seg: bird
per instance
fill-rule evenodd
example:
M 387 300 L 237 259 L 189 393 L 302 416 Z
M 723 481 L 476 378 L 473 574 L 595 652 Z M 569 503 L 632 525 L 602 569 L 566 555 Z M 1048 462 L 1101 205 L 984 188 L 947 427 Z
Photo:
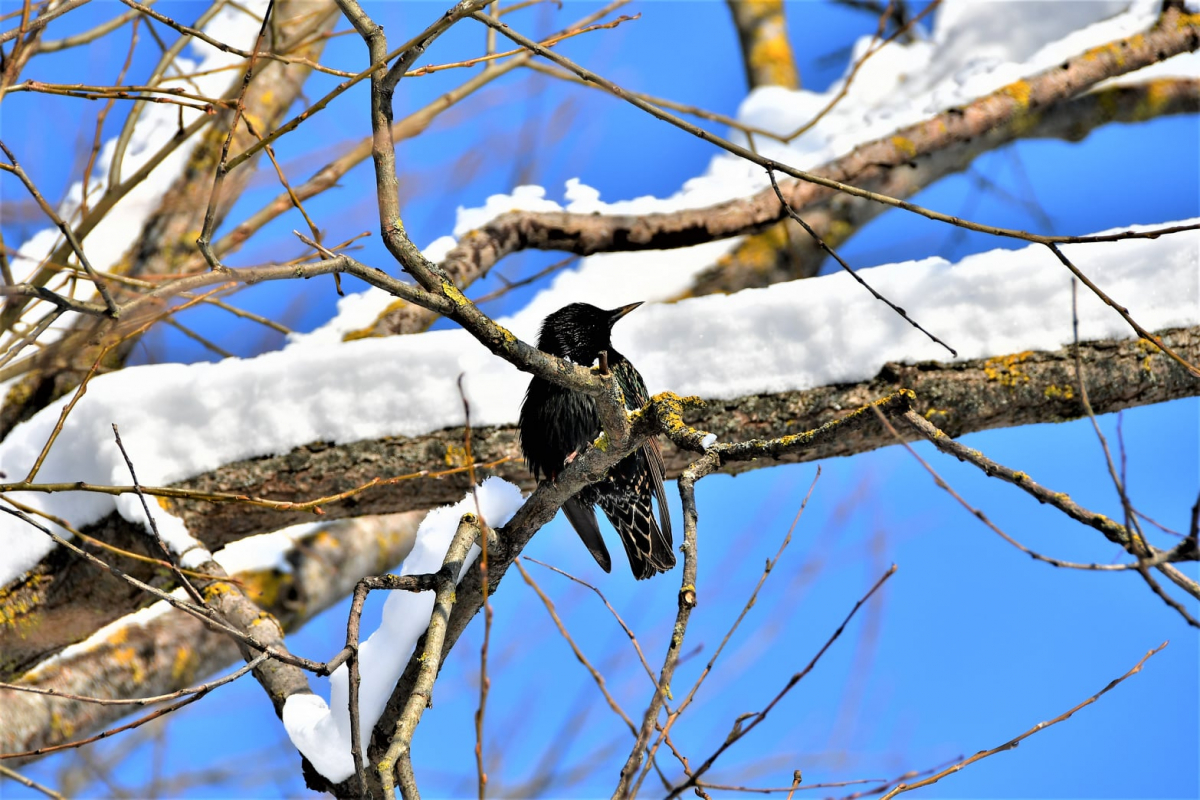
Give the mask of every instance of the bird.
M 602 480 L 584 488 L 562 506 L 567 518 L 601 568 L 611 573 L 611 560 L 597 523 L 594 507 L 599 505 L 621 538 L 635 579 L 642 580 L 671 569 L 676 563 L 664 486 L 665 465 L 657 440 L 650 438 L 610 469 Z M 527 463 L 535 479 L 554 481 L 563 469 L 599 436 L 602 430 L 595 398 L 535 376 L 530 383 L 519 414 L 520 443 Z M 544 352 L 589 367 L 606 351 L 608 365 L 623 393 L 627 410 L 642 408 L 650 400 L 644 380 L 636 367 L 612 347 L 611 334 L 614 324 L 643 303 L 637 302 L 607 311 L 585 303 L 571 303 L 546 317 L 539 332 L 538 348 Z M 650 497 L 658 502 L 659 524 L 655 520 Z

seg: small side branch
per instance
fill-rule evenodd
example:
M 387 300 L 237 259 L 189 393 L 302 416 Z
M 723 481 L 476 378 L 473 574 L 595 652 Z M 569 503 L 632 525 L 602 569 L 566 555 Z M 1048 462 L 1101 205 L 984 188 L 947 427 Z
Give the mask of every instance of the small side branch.
M 432 615 L 420 654 L 414 653 L 413 657 L 420 665 L 416 682 L 395 725 L 390 744 L 384 757 L 378 761 L 377 770 L 383 797 L 391 798 L 395 791 L 395 773 L 399 774 L 400 788 L 406 800 L 414 800 L 419 797 L 411 763 L 410 748 L 413 735 L 424 710 L 431 702 L 433 687 L 441 662 L 448 621 L 456 599 L 456 583 L 470 548 L 481 534 L 480 522 L 476 515 L 468 513 L 462 517 L 437 577 L 437 587 Z
M 111 295 L 105 282 L 101 279 L 88 260 L 81 243 L 74 231 L 55 211 L 45 199 L 17 161 L 13 153 L 1 140 L 0 147 L 10 162 L 11 166 L 0 164 L 0 170 L 10 172 L 18 177 L 42 210 L 62 233 L 82 266 L 95 286 L 103 301 L 109 317 L 113 319 L 119 318 L 120 310 Z
M 682 548 L 684 559 L 676 620 L 655 691 L 647 708 L 634 745 L 621 771 L 618 784 L 613 794 L 613 800 L 622 800 L 635 795 L 645 775 L 632 787 L 632 781 L 641 766 L 646 749 L 664 703 L 670 693 L 670 685 L 678 662 L 691 613 L 697 603 L 697 530 L 698 515 L 695 503 L 694 484 L 719 467 L 719 458 L 711 451 L 695 462 L 679 476 L 678 485 L 683 508 L 684 524 L 684 542 Z

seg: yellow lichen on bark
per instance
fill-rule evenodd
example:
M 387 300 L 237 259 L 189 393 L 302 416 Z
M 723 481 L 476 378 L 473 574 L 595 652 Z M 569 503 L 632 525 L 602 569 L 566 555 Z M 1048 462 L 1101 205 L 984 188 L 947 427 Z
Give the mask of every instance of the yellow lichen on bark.
M 908 159 L 915 157 L 917 150 L 916 146 L 911 139 L 896 135 L 890 138 L 891 143 L 901 155 Z
M 1071 400 L 1075 398 L 1074 387 L 1068 384 L 1061 387 L 1055 384 L 1051 384 L 1043 391 L 1043 395 L 1048 399 L 1055 400 Z
M 1002 386 L 1013 388 L 1020 383 L 1026 383 L 1030 382 L 1030 377 L 1019 365 L 1033 354 L 1032 350 L 1015 354 L 990 358 L 985 362 L 984 371 L 986 378 L 990 381 L 999 382 Z
M 1031 89 L 1029 83 L 1024 80 L 1019 80 L 1002 88 L 999 92 L 1012 98 L 1018 105 L 1022 111 L 1027 110 L 1030 103 Z
M 406 304 L 403 300 L 397 299 L 388 305 L 376 318 L 375 322 L 363 328 L 358 329 L 346 332 L 342 337 L 343 341 L 352 341 L 365 338 L 377 337 L 382 335 L 376 331 L 375 326 L 378 321 L 387 317 L 396 312 Z

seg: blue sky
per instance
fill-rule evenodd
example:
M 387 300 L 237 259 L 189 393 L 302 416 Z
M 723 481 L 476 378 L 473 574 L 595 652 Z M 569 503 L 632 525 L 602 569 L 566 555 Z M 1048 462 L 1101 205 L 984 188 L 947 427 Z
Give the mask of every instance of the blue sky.
M 1196 635 L 1133 574 L 1082 573 L 1037 564 L 994 535 L 944 493 L 906 451 L 892 448 L 827 463 L 789 548 L 674 739 L 694 765 L 718 746 L 739 714 L 760 709 L 816 651 L 871 583 L 893 562 L 899 570 L 816 667 L 754 732 L 724 756 L 710 777 L 761 786 L 786 786 L 799 768 L 807 782 L 901 775 L 993 747 L 1088 698 L 1166 639 L 1171 643 L 1139 673 L 1073 718 L 922 791 L 930 797 L 1193 797 L 1200 793 Z M 707 165 L 712 148 L 597 92 L 517 73 L 455 111 L 418 141 L 401 144 L 406 226 L 419 244 L 448 232 L 456 206 L 474 206 L 519 181 L 541 183 L 556 199 L 566 178 L 579 177 L 609 199 L 668 194 Z M 922 205 L 1001 225 L 1070 234 L 1200 215 L 1200 150 L 1195 116 L 1104 128 L 1081 143 L 1025 142 L 982 157 L 973 167 L 1012 195 L 1037 201 L 1050 223 L 962 175 L 946 179 L 914 199 Z M 520 786 L 548 756 L 563 771 L 583 764 L 592 770 L 579 784 L 551 784 L 548 796 L 606 797 L 630 743 L 622 722 L 609 711 L 535 597 L 513 571 L 497 596 L 488 746 L 496 786 Z M 684 693 L 720 641 L 785 534 L 817 469 L 801 464 L 700 483 L 700 599 L 684 650 L 702 649 L 681 666 L 673 690 Z M 745 93 L 739 58 L 723 2 L 650 2 L 631 7 L 642 19 L 559 45 L 564 53 L 624 86 L 732 115 Z M 1197 488 L 1198 402 L 1192 399 L 1126 412 L 1121 417 L 1132 502 L 1167 527 L 1184 531 Z M 964 442 L 1100 513 L 1122 516 L 1091 423 L 1076 422 L 970 434 Z M 475 626 L 454 651 L 413 745 L 418 779 L 430 797 L 473 796 L 471 742 L 480 630 Z M 166 771 L 246 764 L 243 757 L 285 737 L 258 685 L 240 681 L 176 716 L 166 748 Z M 1032 548 L 1064 559 L 1108 563 L 1121 554 L 1101 536 L 965 465 L 918 447 L 955 489 L 1010 534 Z M 619 564 L 610 577 L 599 572 L 562 518 L 537 535 L 527 552 L 596 583 L 635 630 L 652 664 L 659 663 L 674 615 L 677 574 L 635 584 Z M 529 563 L 585 653 L 604 670 L 615 695 L 635 719 L 651 691 L 627 640 L 592 593 Z M 6 97 L 0 131 L 50 198 L 78 174 L 78 166 L 55 153 L 77 147 L 74 129 L 48 128 L 46 120 L 100 108 L 25 93 Z M 891 211 L 869 224 L 841 253 L 859 268 L 932 254 L 954 257 L 1003 245 Z M 874 30 L 872 18 L 817 2 L 789 6 L 790 33 L 806 88 L 822 89 L 842 71 L 851 38 Z M 303 178 L 364 131 L 366 94 L 351 92 L 280 147 L 280 158 Z M 326 282 L 250 288 L 240 304 L 308 330 L 330 316 L 335 298 Z M 363 187 L 369 163 L 307 206 L 334 242 L 376 226 L 373 202 Z M 119 34 L 110 45 L 56 55 L 27 77 L 66 81 L 81 71 L 114 76 L 128 40 Z M 339 605 L 288 639 L 293 650 L 315 659 L 332 655 L 344 633 L 345 608 Z M 196 790 L 188 796 L 291 796 L 303 792 L 296 755 L 278 749 L 283 783 Z M 225 319 L 197 312 L 191 324 L 241 356 L 278 344 L 256 332 L 230 328 Z M 395 100 L 398 117 L 456 85 L 464 75 L 450 71 L 403 82 Z M 294 251 L 289 232 L 299 220 L 286 216 L 230 261 L 251 264 Z M 410 31 L 442 10 L 436 3 L 405 3 L 373 8 L 390 31 Z M 568 2 L 560 14 L 547 5 L 513 19 L 526 32 L 549 32 L 598 6 Z M 213 358 L 172 333 L 151 336 L 139 360 Z M 440 41 L 429 61 L 452 61 L 477 47 L 483 33 L 464 24 Z M 65 19 L 59 36 L 116 13 L 109 3 L 94 3 Z M 268 169 L 230 216 L 256 209 L 278 191 Z M 529 254 L 502 262 L 498 271 L 514 279 L 558 258 L 555 254 Z M 126 786 L 137 786 L 153 767 L 148 745 L 115 774 Z M 326 61 L 359 65 L 362 42 L 348 36 L 332 42 Z M 4 234 L 11 246 L 41 225 L 5 219 Z M 357 255 L 368 264 L 390 264 L 375 235 Z M 497 314 L 517 308 L 529 295 L 516 292 L 486 309 Z M 160 9 L 187 19 L 200 4 L 162 4 Z M 55 758 L 25 770 L 52 783 Z M 337 80 L 318 75 L 306 94 L 317 97 Z M 1117 415 L 1100 420 L 1110 443 L 1116 442 Z M 132 74 L 154 57 L 143 45 Z M 5 782 L 5 796 L 26 797 L 26 790 Z M 3 181 L 5 203 L 17 197 L 10 181 Z

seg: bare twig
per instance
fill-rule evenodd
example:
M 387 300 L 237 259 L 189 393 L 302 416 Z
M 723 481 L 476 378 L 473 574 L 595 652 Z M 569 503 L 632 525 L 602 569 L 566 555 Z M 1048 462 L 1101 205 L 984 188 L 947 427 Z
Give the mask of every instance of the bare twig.
M 42 785 L 23 775 L 1 764 L 0 765 L 0 776 L 7 777 L 56 800 L 67 800 L 62 794 Z
M 868 59 L 892 42 L 908 33 L 914 25 L 937 8 L 942 0 L 932 0 L 922 11 L 899 26 L 890 36 L 882 38 L 892 4 L 890 3 L 880 16 L 879 27 L 870 45 L 864 54 L 856 60 L 843 80 L 839 90 L 822 109 L 809 120 L 787 135 L 781 138 L 783 142 L 790 142 L 811 129 L 843 100 L 859 71 Z
M 957 357 L 957 352 L 942 340 L 927 330 L 909 316 L 904 309 L 893 303 L 872 287 L 854 270 L 818 235 L 814 229 L 798 215 L 784 197 L 775 178 L 774 171 L 768 168 L 767 173 L 776 196 L 790 218 L 799 224 L 811 236 L 821 249 L 837 261 L 837 263 L 874 297 L 885 304 L 915 328 L 925 334 L 929 339 L 945 348 L 952 356 Z
M 23 20 L 21 25 L 16 28 L 0 33 L 0 45 L 17 37 L 22 37 L 40 30 L 51 21 L 76 8 L 90 1 L 88 0 L 66 0 L 63 3 L 39 15 L 37 19 L 32 22 L 27 22 Z
M 38 53 L 48 53 L 67 49 L 92 42 L 115 30 L 131 20 L 137 18 L 140 12 L 134 9 L 122 14 L 86 31 L 56 40 L 42 40 L 38 46 Z M 146 0 L 145 6 L 153 5 L 158 0 Z
M 126 5 L 138 12 L 169 26 L 185 36 L 182 41 L 187 42 L 187 37 L 194 37 L 222 51 L 240 56 L 248 59 L 263 58 L 280 62 L 300 64 L 314 70 L 342 77 L 353 74 L 330 68 L 304 57 L 289 56 L 261 50 L 262 40 L 257 41 L 253 51 L 242 50 L 215 39 L 196 27 L 186 26 L 165 15 L 156 12 L 149 8 L 149 4 L 143 4 L 130 0 L 120 0 Z M 264 18 L 264 24 L 269 20 L 271 15 L 267 13 Z
M 106 284 L 98 275 L 85 255 L 82 245 L 75 232 L 57 213 L 48 203 L 22 168 L 9 148 L 0 140 L 0 147 L 10 162 L 11 166 L 0 164 L 0 169 L 10 172 L 18 177 L 42 210 L 60 230 L 70 245 L 74 253 L 92 281 L 103 300 L 109 316 L 114 319 L 120 317 L 120 311 L 110 294 Z
M 1054 492 L 1033 481 L 1026 473 L 1015 471 L 952 439 L 918 414 L 910 411 L 901 416 L 902 420 L 941 451 L 980 468 L 986 474 L 1009 482 L 1026 491 L 1040 502 L 1051 505 L 1070 517 L 1103 533 L 1110 541 L 1132 552 L 1134 547 L 1130 532 L 1123 526 L 1102 515 L 1084 509 L 1064 493 Z M 1122 564 L 1079 564 L 1048 557 L 1030 550 L 1001 531 L 989 521 L 983 513 L 971 506 L 949 487 L 926 462 L 913 452 L 940 485 L 977 517 L 1012 544 L 1035 559 L 1055 566 L 1097 571 L 1117 571 L 1140 568 L 1138 563 Z M 1175 560 L 1186 560 L 1171 552 L 1152 549 L 1150 562 L 1140 566 L 1153 566 Z
M 690 465 L 677 480 L 683 508 L 684 526 L 684 542 L 681 548 L 684 558 L 680 590 L 678 594 L 676 619 L 655 690 L 647 707 L 634 745 L 621 771 L 618 783 L 613 795 L 614 800 L 635 796 L 654 759 L 647 759 L 646 769 L 634 784 L 633 780 L 642 764 L 651 733 L 657 725 L 659 713 L 670 693 L 670 685 L 678 661 L 691 613 L 697 603 L 697 579 L 698 569 L 697 530 L 698 514 L 695 503 L 694 486 L 696 482 L 716 469 L 720 460 L 710 451 Z
M 183 600 L 136 579 L 75 545 L 34 520 L 22 511 L 0 504 L 0 511 L 21 519 L 52 539 L 55 543 L 132 586 L 170 604 L 174 607 L 196 617 L 204 624 L 233 638 L 241 644 L 262 652 L 283 663 L 322 675 L 329 674 L 326 664 L 305 659 L 286 652 L 282 652 L 272 647 L 265 647 L 252 636 L 241 631 L 230 625 L 211 609 Z
M 651 681 L 651 685 L 657 685 L 657 680 L 650 665 L 646 659 L 641 647 L 634 632 L 626 623 L 600 590 L 595 586 L 559 568 L 526 555 L 522 559 L 539 565 L 573 581 L 589 589 L 597 595 L 617 622 L 629 639 L 639 658 L 645 672 Z
M 1119 314 L 1142 339 L 1151 343 L 1186 369 L 1195 377 L 1200 378 L 1200 369 L 1186 360 L 1172 349 L 1164 345 L 1161 340 L 1134 320 L 1130 314 L 1127 308 L 1117 303 L 1105 293 L 1068 259 L 1054 242 L 1049 242 L 1045 244 L 1062 264 L 1080 281 L 1085 285 L 1101 300 Z
M 550 60 L 644 111 L 688 133 L 768 170 L 781 172 L 808 183 L 905 210 L 936 221 L 975 231 L 1049 245 L 1067 241 L 1101 241 L 1103 237 L 1057 237 L 1032 234 L 1028 232 L 981 224 L 943 213 L 892 197 L 853 186 L 824 176 L 798 169 L 761 156 L 751 150 L 708 132 L 627 91 L 612 82 L 516 32 L 503 23 L 476 11 L 471 17 L 495 29 L 522 46 Z M 1134 66 L 1133 46 L 1125 41 L 1111 74 L 1122 72 Z M 1150 37 L 1169 26 L 1155 27 L 1149 34 L 1140 34 L 1136 44 L 1142 47 Z M 1105 52 L 1103 48 L 1088 53 L 1095 65 L 1105 61 Z M 1153 53 L 1146 51 L 1138 56 L 1161 61 L 1167 50 L 1160 49 Z M 1183 27 L 1200 26 L 1200 22 L 1180 19 L 1177 10 L 1171 12 Z M 1181 359 L 1176 359 L 1199 378 L 1200 370 Z M 1027 83 L 1023 89 L 1027 98 L 1029 94 Z M 1135 328 L 1141 336 L 1144 328 Z M 1147 335 L 1147 341 L 1158 344 Z
M 239 123 L 245 113 L 245 97 L 251 81 L 253 77 L 259 51 L 262 46 L 274 8 L 275 0 L 269 0 L 268 5 L 255 44 L 255 51 L 250 57 L 243 79 L 242 85 L 214 173 L 212 189 L 201 233 L 196 242 L 198 248 L 212 271 L 222 271 L 221 263 L 211 249 L 211 238 L 216 225 L 217 209 L 225 176 L 233 168 L 227 165 L 230 148 Z
M 637 729 L 630 718 L 608 690 L 605 678 L 592 664 L 576 643 L 559 616 L 554 603 L 545 593 L 540 586 L 525 569 L 519 557 L 514 562 L 527 585 L 536 593 L 549 614 L 560 634 L 568 644 L 576 658 L 587 670 L 610 708 L 625 722 L 631 733 L 636 736 Z
M 351 751 L 360 790 L 369 794 L 369 788 L 363 760 L 359 701 L 361 680 L 359 660 L 359 648 L 361 617 L 367 595 L 372 590 L 437 591 L 437 575 L 416 575 L 404 576 L 386 575 L 365 577 L 356 584 L 347 623 L 346 645 L 342 652 L 328 662 L 327 669 L 331 672 L 345 661 L 348 672 L 348 710 L 351 738 Z
M 673 713 L 669 714 L 658 739 L 650 751 L 652 759 L 661 741 L 666 738 L 682 714 L 691 704 L 704 681 L 711 673 L 718 659 L 744 619 L 755 604 L 760 590 L 790 543 L 792 535 L 804 512 L 822 472 L 819 466 L 815 475 L 795 517 L 774 557 L 767 560 L 763 573 L 739 615 L 731 626 L 688 693 Z
M 1146 573 L 1146 564 L 1138 563 L 1117 565 L 1081 564 L 1051 558 L 1031 550 L 1003 532 L 980 510 L 975 508 L 968 503 L 943 480 L 932 467 L 913 450 L 899 435 L 889 421 L 883 418 L 882 423 L 892 432 L 896 439 L 930 474 L 938 486 L 947 492 L 976 517 L 1008 542 L 1035 559 L 1059 567 L 1098 571 L 1110 571 L 1135 570 L 1145 579 L 1152 589 L 1171 607 L 1182 615 L 1189 625 L 1200 628 L 1200 623 L 1193 619 L 1181 605 L 1165 594 L 1155 581 Z M 946 436 L 935 428 L 936 432 L 930 440 L 941 449 L 947 449 L 940 443 Z M 1170 566 L 1165 561 L 1171 557 L 1171 553 L 1160 553 L 1161 560 L 1153 563 L 1160 569 Z M 930 424 L 923 420 L 919 422 L 906 418 L 906 422 L 920 430 Z
M 412 775 L 409 751 L 413 734 L 424 710 L 431 700 L 434 683 L 441 660 L 447 622 L 454 604 L 458 577 L 470 548 L 481 535 L 480 523 L 476 515 L 467 513 L 462 516 L 437 577 L 438 583 L 433 612 L 424 638 L 423 651 L 412 656 L 421 663 L 418 680 L 396 723 L 387 752 L 378 762 L 377 769 L 385 798 L 393 797 L 395 789 L 394 770 L 400 768 L 401 788 L 406 798 L 418 797 Z
M 128 454 L 121 439 L 116 422 L 111 424 L 117 446 L 121 453 L 129 470 L 135 492 L 138 496 L 154 539 L 162 552 L 175 578 L 197 605 L 206 606 L 205 600 L 176 564 L 179 554 L 174 554 L 160 535 L 154 516 L 151 513 L 145 495 L 142 491 L 137 479 L 133 463 Z
M 0 683 L 0 689 L 33 693 L 78 702 L 100 705 L 132 705 L 145 706 L 211 690 L 239 678 L 257 667 L 270 656 L 264 652 L 228 675 L 196 686 L 157 696 L 138 698 L 105 698 L 85 696 L 20 684 Z
M 1095 702 L 1102 696 L 1128 678 L 1140 671 L 1148 659 L 1159 652 L 1167 646 L 1166 642 L 1147 652 L 1135 666 L 1123 675 L 1111 681 L 1102 689 L 1091 697 L 1051 720 L 1039 723 L 1020 735 L 996 747 L 979 752 L 928 778 L 911 784 L 903 783 L 894 788 L 880 799 L 888 800 L 902 793 L 933 784 L 973 763 L 1001 752 L 1016 748 L 1023 740 L 1046 728 L 1068 719 L 1079 710 Z
M 761 711 L 749 713 L 738 718 L 726 739 L 708 759 L 696 769 L 695 776 L 689 779 L 672 790 L 668 798 L 677 797 L 684 791 L 694 785 L 697 779 L 706 772 L 725 751 L 755 728 L 784 696 L 810 672 L 824 654 L 840 636 L 857 612 L 871 597 L 898 569 L 894 563 L 876 582 L 867 593 L 860 598 L 841 624 L 804 668 L 793 675 L 781 690 Z
M 63 750 L 83 746 L 140 726 L 186 706 L 201 699 L 222 683 L 214 682 L 208 687 L 177 702 L 154 711 L 125 724 L 83 739 L 24 752 L 0 754 L 0 760 L 15 758 L 29 758 Z M 264 652 L 256 656 L 247 666 L 257 667 L 270 658 L 270 654 Z

